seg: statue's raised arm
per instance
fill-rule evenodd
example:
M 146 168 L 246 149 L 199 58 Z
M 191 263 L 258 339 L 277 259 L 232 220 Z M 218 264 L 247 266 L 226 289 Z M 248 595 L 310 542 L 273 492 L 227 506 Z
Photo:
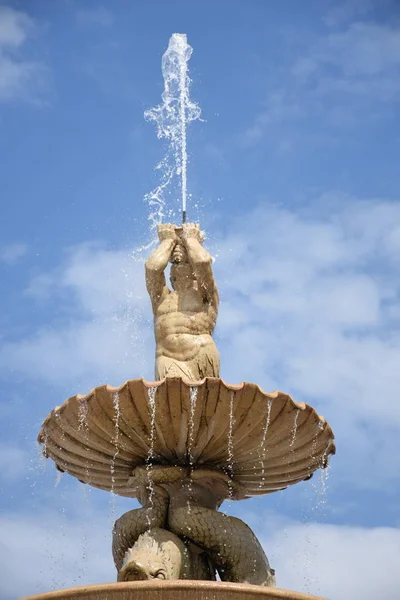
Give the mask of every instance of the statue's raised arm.
M 152 302 L 153 312 L 156 312 L 158 304 L 165 293 L 169 293 L 166 283 L 164 271 L 171 259 L 172 254 L 177 243 L 178 239 L 175 226 L 170 224 L 161 224 L 158 228 L 158 233 L 160 241 L 160 245 L 156 248 L 147 260 L 145 264 L 146 280 L 146 286 Z
M 198 288 L 204 299 L 211 303 L 217 310 L 219 301 L 218 293 L 212 269 L 212 258 L 208 251 L 202 245 L 203 235 L 197 224 L 187 223 L 182 226 L 182 240 L 187 253 L 189 263 L 191 264 Z
M 212 338 L 212 334 L 216 323 L 218 307 L 218 296 L 211 265 L 211 256 L 201 245 L 202 237 L 198 225 L 189 223 L 179 227 L 172 225 L 160 225 L 158 229 L 160 244 L 146 262 L 146 286 L 152 301 L 156 344 L 156 379 L 167 377 L 184 377 L 193 381 L 199 380 L 207 376 L 219 377 L 219 353 Z M 172 264 L 170 276 L 172 291 L 167 287 L 164 272 L 169 260 Z

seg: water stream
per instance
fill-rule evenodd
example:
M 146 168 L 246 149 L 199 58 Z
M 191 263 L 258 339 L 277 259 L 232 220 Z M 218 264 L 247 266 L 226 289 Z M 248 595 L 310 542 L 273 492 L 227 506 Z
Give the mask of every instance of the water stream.
M 37 452 L 37 460 L 34 469 L 37 467 L 39 473 L 44 473 L 47 468 L 47 452 L 48 436 L 46 432 L 44 435 L 42 447 L 38 441 L 36 446 Z
M 314 524 L 324 522 L 327 516 L 326 510 L 329 473 L 329 466 L 325 469 L 321 468 L 315 473 L 308 486 L 304 488 L 305 499 L 302 518 L 303 523 L 305 526 L 305 543 L 299 560 L 301 560 L 303 568 L 304 587 L 304 591 L 308 593 L 319 593 L 319 588 L 320 582 L 318 575 L 312 567 L 316 557 L 321 548 L 318 542 L 315 542 L 315 537 L 311 533 Z M 317 455 L 318 439 L 325 426 L 321 420 L 317 426 L 313 440 L 311 450 L 311 455 L 312 459 L 316 459 Z M 321 465 L 325 463 L 328 455 L 328 446 L 321 460 Z
M 261 489 L 265 481 L 265 462 L 264 457 L 266 453 L 266 444 L 267 436 L 271 418 L 271 412 L 273 400 L 272 398 L 268 398 L 267 404 L 266 419 L 264 427 L 263 434 L 260 446 L 260 454 L 263 458 L 261 459 L 261 463 L 262 471 L 261 469 L 262 477 L 259 484 L 259 488 Z
M 292 428 L 291 433 L 290 448 L 293 448 L 295 443 L 297 432 L 298 424 L 298 420 L 300 412 L 300 409 L 296 409 Z
M 317 481 L 312 481 L 311 486 L 314 492 L 315 496 L 314 504 L 312 508 L 313 516 L 315 519 L 321 522 L 325 521 L 327 517 L 326 509 L 327 505 L 329 483 L 330 467 L 328 460 L 328 447 L 324 453 L 321 460 L 321 464 L 325 464 L 328 466 L 319 469 L 319 476 Z
M 190 407 L 189 416 L 188 439 L 188 456 L 190 469 L 192 469 L 194 465 L 193 447 L 194 445 L 194 419 L 197 399 L 198 389 L 197 387 L 191 386 L 190 389 Z
M 227 468 L 229 477 L 228 486 L 228 501 L 232 501 L 233 494 L 233 490 L 231 481 L 234 475 L 234 461 L 233 438 L 233 430 L 235 422 L 234 415 L 234 393 L 232 390 L 230 394 L 229 411 L 229 417 L 228 440 L 228 459 Z
M 195 459 L 193 455 L 194 439 L 194 422 L 198 391 L 198 388 L 194 386 L 190 386 L 190 401 L 189 412 L 188 435 L 188 454 L 189 468 L 188 491 L 188 499 L 187 504 L 189 515 L 191 512 L 191 501 L 193 485 L 191 475 L 194 465 Z
M 82 492 L 83 502 L 83 515 L 82 536 L 81 555 L 80 559 L 78 563 L 79 567 L 78 573 L 78 577 L 82 582 L 86 580 L 88 567 L 87 561 L 88 555 L 88 538 L 87 525 L 90 521 L 89 506 L 88 490 L 88 486 L 84 483 L 80 483 L 81 488 Z
M 146 517 L 148 529 L 151 529 L 151 516 L 154 503 L 154 484 L 151 475 L 152 463 L 154 456 L 155 431 L 156 411 L 156 405 L 155 398 L 157 387 L 149 387 L 147 391 L 150 411 L 150 441 L 148 453 L 146 460 L 146 466 L 148 486 L 149 496 L 149 509 L 147 512 Z
M 119 427 L 120 413 L 119 394 L 117 390 L 113 395 L 113 403 L 115 419 L 115 424 L 114 437 L 112 442 L 115 449 L 114 453 L 111 460 L 110 470 L 111 474 L 110 515 L 111 519 L 114 520 L 116 512 L 116 500 L 114 491 L 115 487 L 115 462 L 118 456 L 119 452 Z
M 149 218 L 152 229 L 162 222 L 164 216 L 174 219 L 176 212 L 170 208 L 165 214 L 166 206 L 166 195 L 171 193 L 171 186 L 177 181 L 181 196 L 180 201 L 183 223 L 186 219 L 187 199 L 187 166 L 188 162 L 187 147 L 187 124 L 200 118 L 201 110 L 197 103 L 192 101 L 189 94 L 191 82 L 188 72 L 188 62 L 192 53 L 192 48 L 187 42 L 187 35 L 175 33 L 171 36 L 168 46 L 162 58 L 162 73 L 164 81 L 164 87 L 161 104 L 144 112 L 145 120 L 156 122 L 157 137 L 166 139 L 168 143 L 166 154 L 155 167 L 161 174 L 161 183 L 144 197 L 150 208 Z

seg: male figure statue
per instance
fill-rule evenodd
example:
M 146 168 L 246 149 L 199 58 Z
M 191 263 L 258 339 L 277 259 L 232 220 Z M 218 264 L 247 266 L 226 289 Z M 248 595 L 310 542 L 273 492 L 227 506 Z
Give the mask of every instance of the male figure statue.
M 158 232 L 160 243 L 146 262 L 146 284 L 152 303 L 156 343 L 156 359 L 155 376 L 157 380 L 167 377 L 184 377 L 193 381 L 199 380 L 205 377 L 219 377 L 219 353 L 211 336 L 216 323 L 219 299 L 211 265 L 211 256 L 201 245 L 202 235 L 197 224 L 186 223 L 181 227 L 169 224 L 159 225 Z M 172 292 L 166 284 L 164 271 L 169 261 L 172 263 L 170 277 Z

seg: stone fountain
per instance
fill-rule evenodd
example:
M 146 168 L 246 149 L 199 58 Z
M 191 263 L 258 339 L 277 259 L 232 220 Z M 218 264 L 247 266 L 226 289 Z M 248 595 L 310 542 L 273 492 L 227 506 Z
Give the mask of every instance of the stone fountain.
M 329 456 L 335 452 L 333 433 L 326 421 L 309 405 L 295 402 L 289 395 L 278 391 L 266 393 L 253 383 L 229 384 L 220 379 L 219 353 L 212 337 L 218 314 L 218 290 L 213 276 L 211 256 L 203 246 L 203 237 L 198 224 L 186 223 L 180 226 L 164 224 L 157 227 L 160 243 L 146 262 L 146 283 L 153 307 L 156 344 L 155 381 L 129 380 L 120 387 L 99 386 L 85 396 L 76 395 L 54 409 L 44 422 L 38 437 L 45 456 L 51 458 L 59 471 L 68 473 L 86 484 L 124 496 L 138 499 L 142 507 L 123 514 L 114 524 L 112 549 L 116 572 L 117 583 L 69 589 L 35 596 L 36 600 L 96 599 L 101 600 L 211 598 L 216 600 L 266 598 L 299 600 L 313 597 L 275 588 L 275 573 L 254 533 L 243 521 L 217 511 L 224 500 L 238 500 L 271 493 L 312 477 L 314 470 L 326 467 Z M 171 262 L 170 287 L 166 284 L 164 271 Z
M 68 473 L 84 483 L 122 496 L 137 498 L 142 507 L 126 512 L 114 524 L 112 550 L 116 571 L 117 583 L 76 588 L 35 596 L 36 600 L 118 600 L 155 600 L 260 598 L 298 600 L 312 597 L 275 588 L 275 575 L 261 545 L 250 528 L 241 520 L 217 511 L 225 499 L 238 500 L 271 493 L 310 478 L 315 470 L 326 467 L 329 456 L 336 451 L 330 426 L 306 403 L 297 404 L 289 395 L 276 391 L 268 394 L 253 383 L 231 385 L 221 380 L 219 353 L 212 337 L 218 314 L 219 296 L 213 273 L 211 256 L 203 246 L 203 235 L 198 225 L 186 222 L 187 181 L 186 124 L 200 117 L 200 107 L 189 98 L 190 80 L 186 66 L 192 52 L 184 34 L 173 34 L 162 60 L 164 87 L 161 105 L 145 113 L 147 118 L 156 122 L 159 137 L 169 139 L 169 153 L 159 166 L 167 166 L 163 182 L 146 197 L 154 211 L 149 217 L 157 224 L 163 219 L 163 191 L 175 173 L 180 175 L 182 196 L 182 226 L 158 224 L 159 245 L 146 261 L 146 283 L 153 309 L 156 344 L 155 382 L 133 379 L 116 388 L 106 385 L 95 388 L 85 396 L 76 395 L 54 409 L 44 422 L 38 437 L 45 456 L 51 458 L 59 471 Z M 171 289 L 167 284 L 164 272 L 170 262 Z M 176 166 L 168 166 L 171 156 Z

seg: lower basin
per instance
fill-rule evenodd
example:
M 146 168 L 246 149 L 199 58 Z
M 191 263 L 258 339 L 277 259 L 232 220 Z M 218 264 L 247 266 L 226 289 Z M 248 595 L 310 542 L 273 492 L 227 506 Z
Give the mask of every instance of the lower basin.
M 103 584 L 77 587 L 49 592 L 20 599 L 24 600 L 189 600 L 306 600 L 325 600 L 320 597 L 281 589 L 244 584 L 227 583 L 207 581 L 195 581 L 176 580 L 172 581 L 147 581 Z

